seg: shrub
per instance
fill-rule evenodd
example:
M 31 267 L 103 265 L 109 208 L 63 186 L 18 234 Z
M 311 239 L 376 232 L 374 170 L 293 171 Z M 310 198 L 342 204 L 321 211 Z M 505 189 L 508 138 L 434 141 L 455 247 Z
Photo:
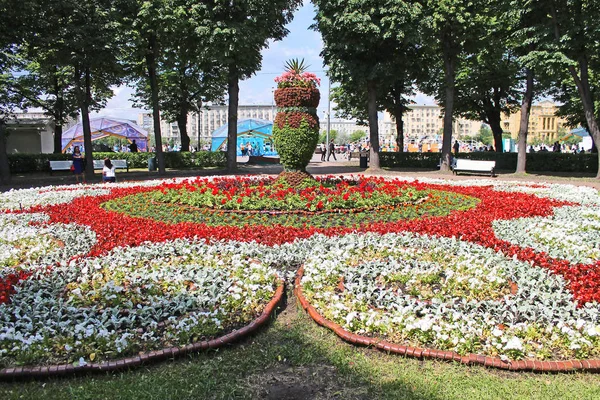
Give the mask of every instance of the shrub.
M 580 154 L 545 152 L 527 154 L 527 164 L 526 168 L 528 172 L 576 172 L 595 173 L 598 169 L 598 155 L 589 153 Z M 381 166 L 391 168 L 423 168 L 436 169 L 439 163 L 441 153 L 405 153 L 383 152 L 380 155 Z M 458 157 L 463 158 L 477 160 L 487 160 L 496 161 L 496 170 L 516 170 L 517 158 L 517 153 L 474 152 L 472 153 L 460 153 Z
M 164 153 L 166 167 L 178 169 L 195 168 L 224 167 L 226 160 L 223 152 L 213 152 L 201 151 L 196 153 L 182 152 L 172 152 Z M 12 173 L 34 172 L 49 171 L 49 160 L 70 160 L 72 155 L 66 154 L 8 154 L 10 169 Z M 146 168 L 148 165 L 148 157 L 155 157 L 155 153 L 147 153 L 143 152 L 133 153 L 95 152 L 93 154 L 95 160 L 101 160 L 108 158 L 113 160 L 118 159 L 125 159 L 131 168 Z

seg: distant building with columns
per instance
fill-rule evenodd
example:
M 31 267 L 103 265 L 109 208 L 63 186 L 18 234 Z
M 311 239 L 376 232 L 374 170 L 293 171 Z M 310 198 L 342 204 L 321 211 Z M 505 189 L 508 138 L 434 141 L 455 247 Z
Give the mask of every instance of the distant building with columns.
M 554 103 L 550 101 L 544 101 L 532 106 L 529 120 L 528 131 L 528 142 L 532 142 L 538 140 L 545 142 L 553 142 L 561 138 L 563 128 L 567 128 L 567 121 L 563 118 L 557 116 L 558 106 Z M 517 140 L 520 127 L 521 112 L 520 109 L 514 113 L 503 115 L 502 123 L 502 127 L 505 132 L 510 133 L 513 139 Z

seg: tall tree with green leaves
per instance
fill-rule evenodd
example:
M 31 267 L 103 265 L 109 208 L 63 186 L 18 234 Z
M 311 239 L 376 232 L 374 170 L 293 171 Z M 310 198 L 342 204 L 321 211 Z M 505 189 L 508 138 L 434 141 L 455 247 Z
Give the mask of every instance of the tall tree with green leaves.
M 234 172 L 237 168 L 237 112 L 239 101 L 239 81 L 250 77 L 260 69 L 262 59 L 261 50 L 267 47 L 270 40 L 281 40 L 287 35 L 288 31 L 284 26 L 293 19 L 293 12 L 302 4 L 302 0 L 211 0 L 206 2 L 212 9 L 213 21 L 210 40 L 220 49 L 219 56 L 219 62 L 227 74 L 228 114 L 227 169 Z
M 540 52 L 542 57 L 551 58 L 570 75 L 580 97 L 585 117 L 586 125 L 597 148 L 600 144 L 600 122 L 597 116 L 600 104 L 594 101 L 594 91 L 593 87 L 594 77 L 600 74 L 600 26 L 598 22 L 600 18 L 600 4 L 595 0 L 552 0 L 543 2 L 542 8 L 547 12 L 548 20 L 540 22 L 539 29 L 544 30 L 549 27 L 553 41 L 544 48 L 545 52 Z M 600 179 L 600 167 L 595 178 Z M 598 154 L 600 161 L 600 152 Z
M 217 55 L 221 50 L 211 44 L 211 34 L 212 14 L 208 7 L 191 0 L 174 0 L 169 7 L 165 7 L 164 13 L 172 13 L 173 17 L 169 18 L 163 13 L 163 18 L 166 25 L 161 36 L 163 37 L 157 71 L 157 84 L 159 92 L 159 107 L 163 118 L 170 122 L 177 122 L 180 134 L 182 151 L 189 151 L 190 139 L 187 129 L 188 116 L 190 112 L 198 112 L 205 102 L 221 102 L 226 89 L 225 75 L 219 65 Z M 137 84 L 136 100 L 141 106 L 152 107 L 152 92 L 148 79 L 138 79 Z
M 52 118 L 54 126 L 54 153 L 62 153 L 62 139 L 63 127 L 69 119 L 78 117 L 79 105 L 72 82 L 73 73 L 70 66 L 61 66 L 61 62 L 53 56 L 52 52 L 48 53 L 39 50 L 29 53 L 26 45 L 23 51 L 26 63 L 23 70 L 24 74 L 17 77 L 17 89 L 24 99 L 26 107 L 34 107 L 43 109 L 46 114 Z
M 520 67 L 517 61 L 517 55 L 507 47 L 507 36 L 505 32 L 501 32 L 502 27 L 497 26 L 488 30 L 488 35 L 481 40 L 486 44 L 460 61 L 456 82 L 457 89 L 455 107 L 455 114 L 473 120 L 480 120 L 489 125 L 493 133 L 494 141 L 494 147 L 497 152 L 503 152 L 502 136 L 504 132 L 502 125 L 502 116 L 512 112 L 518 107 L 521 94 L 520 90 Z
M 370 161 L 370 169 L 380 169 L 379 154 L 378 109 L 390 93 L 395 91 L 388 90 L 390 81 L 400 83 L 391 99 L 394 105 L 390 109 L 398 109 L 403 113 L 405 109 L 402 99 L 410 86 L 406 71 L 400 71 L 400 80 L 391 77 L 399 71 L 393 65 L 394 57 L 399 57 L 403 63 L 407 47 L 420 45 L 412 36 L 416 31 L 417 21 L 420 17 L 421 5 L 417 2 L 395 0 L 385 1 L 359 0 L 350 2 L 338 1 L 312 0 L 317 9 L 316 27 L 322 34 L 324 42 L 323 56 L 328 67 L 330 79 L 341 84 L 339 92 L 345 99 L 341 105 L 356 118 L 364 117 L 365 108 L 369 125 L 369 135 L 371 148 Z M 366 108 L 359 106 L 366 102 Z
M 16 82 L 13 75 L 14 70 L 20 68 L 17 55 L 21 47 L 34 28 L 38 10 L 36 1 L 26 0 L 0 0 L 0 14 L 3 20 L 0 26 L 0 183 L 7 186 L 11 181 L 11 176 L 7 153 L 6 142 L 7 138 L 6 129 L 7 121 L 12 118 L 14 109 L 22 106 L 22 97 L 15 90 Z
M 130 76 L 130 80 L 137 83 L 139 88 L 144 88 L 138 96 L 138 100 L 142 100 L 152 110 L 154 131 L 159 174 L 165 174 L 166 170 L 162 144 L 160 96 L 160 66 L 163 61 L 164 49 L 176 35 L 178 20 L 176 10 L 186 6 L 173 0 L 117 0 L 121 12 L 120 25 L 122 35 L 127 36 L 129 40 L 128 45 L 129 49 L 126 62 Z M 203 11 L 207 8 L 206 2 L 197 4 Z
M 454 113 L 455 115 L 456 83 L 457 73 L 460 69 L 461 55 L 467 54 L 472 51 L 471 47 L 476 46 L 478 37 L 482 35 L 480 22 L 481 2 L 469 0 L 422 0 L 424 11 L 423 26 L 425 30 L 425 37 L 431 38 L 425 45 L 438 61 L 431 70 L 431 82 L 437 82 L 440 72 L 444 78 L 440 87 L 429 87 L 428 93 L 435 94 L 443 92 L 444 124 L 442 150 L 441 171 L 449 171 L 450 163 Z
M 40 0 L 40 20 L 46 22 L 39 25 L 38 31 L 28 39 L 28 54 L 52 54 L 51 60 L 61 63 L 56 68 L 65 68 L 72 73 L 70 79 L 81 117 L 84 136 L 84 150 L 86 154 L 86 163 L 85 174 L 87 179 L 92 179 L 94 174 L 92 141 L 89 115 L 91 110 L 103 107 L 107 99 L 113 96 L 111 86 L 122 84 L 123 70 L 121 62 L 123 38 L 115 21 L 120 14 L 114 0 L 92 0 L 84 2 L 73 0 Z

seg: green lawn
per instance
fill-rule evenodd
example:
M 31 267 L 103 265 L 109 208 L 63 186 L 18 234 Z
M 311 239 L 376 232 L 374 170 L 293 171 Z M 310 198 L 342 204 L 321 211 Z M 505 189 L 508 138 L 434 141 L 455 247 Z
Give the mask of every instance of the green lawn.
M 576 399 L 600 399 L 600 375 L 588 374 L 519 374 L 443 362 L 408 359 L 346 344 L 329 331 L 316 325 L 296 304 L 296 299 L 291 295 L 288 303 L 271 325 L 258 332 L 255 336 L 228 348 L 192 355 L 185 358 L 115 374 L 95 375 L 40 381 L 0 383 L 0 398 L 5 399 L 227 399 L 231 398 L 284 399 Z

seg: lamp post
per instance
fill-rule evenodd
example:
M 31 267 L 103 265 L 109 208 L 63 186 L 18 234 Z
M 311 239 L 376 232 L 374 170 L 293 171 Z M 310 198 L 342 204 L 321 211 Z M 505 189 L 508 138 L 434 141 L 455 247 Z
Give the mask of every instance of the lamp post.
M 271 89 L 272 93 L 272 97 L 271 114 L 271 118 L 274 122 L 275 119 L 274 108 L 274 92 L 275 88 L 273 86 Z
M 330 99 L 331 89 L 331 82 L 329 78 L 328 83 L 328 101 L 327 118 L 326 139 L 326 146 L 329 146 L 330 127 L 330 123 L 331 103 Z

